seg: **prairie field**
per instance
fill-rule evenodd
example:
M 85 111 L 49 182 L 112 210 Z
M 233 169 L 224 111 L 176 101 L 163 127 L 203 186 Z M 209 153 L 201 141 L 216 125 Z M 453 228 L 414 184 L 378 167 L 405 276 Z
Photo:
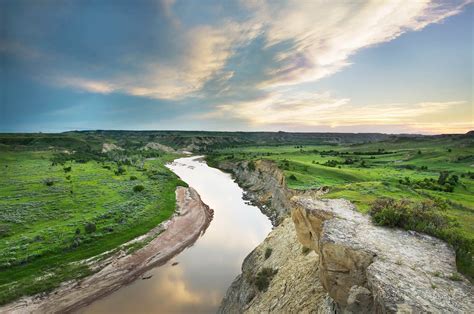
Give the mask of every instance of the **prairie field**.
M 89 269 L 82 264 L 76 262 L 116 248 L 117 246 L 143 234 L 171 216 L 175 208 L 175 187 L 184 184 L 170 171 L 164 165 L 176 157 L 171 154 L 162 154 L 156 158 L 143 159 L 139 167 L 130 162 L 122 163 L 106 158 L 100 161 L 92 160 L 77 163 L 72 157 L 58 162 L 54 159 L 57 154 L 51 151 L 5 150 L 0 153 L 0 304 L 25 294 L 31 294 L 52 289 L 64 280 L 81 277 L 90 273 Z

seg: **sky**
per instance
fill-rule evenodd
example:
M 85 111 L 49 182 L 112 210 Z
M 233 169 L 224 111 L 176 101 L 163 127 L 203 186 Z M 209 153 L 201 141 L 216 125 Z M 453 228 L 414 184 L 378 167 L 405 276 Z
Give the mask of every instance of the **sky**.
M 461 133 L 474 129 L 473 76 L 473 49 L 474 7 L 471 0 L 434 0 L 312 1 L 238 0 L 232 1 L 182 0 L 0 0 L 0 132 L 57 132 L 89 129 L 267 131 L 420 133 L 426 134 Z

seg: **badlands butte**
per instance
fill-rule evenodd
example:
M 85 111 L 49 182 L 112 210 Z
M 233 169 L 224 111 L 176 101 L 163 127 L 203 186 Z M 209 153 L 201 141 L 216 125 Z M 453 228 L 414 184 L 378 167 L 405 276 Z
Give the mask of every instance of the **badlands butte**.
M 101 181 L 103 192 L 96 196 L 97 207 L 108 206 L 108 211 L 95 220 L 93 231 L 90 222 L 69 220 L 72 232 L 77 231 L 67 251 L 71 258 L 88 258 L 99 243 L 105 252 L 133 240 L 172 218 L 178 195 L 178 205 L 189 197 L 200 204 L 199 196 L 165 168 L 165 164 L 185 154 L 203 155 L 209 165 L 229 173 L 242 188 L 248 201 L 256 205 L 271 220 L 274 227 L 266 239 L 245 258 L 241 272 L 228 289 L 218 311 L 222 313 L 290 312 L 319 313 L 417 313 L 424 312 L 447 313 L 472 313 L 474 309 L 472 279 L 474 274 L 472 254 L 474 239 L 474 134 L 428 136 L 410 135 L 261 132 L 87 131 L 56 134 L 4 134 L 0 136 L 1 157 L 10 176 L 2 176 L 3 183 L 13 186 L 21 180 L 10 175 L 18 167 L 35 168 L 39 177 L 42 164 L 51 176 L 58 175 L 43 184 L 70 190 L 71 196 L 80 193 L 80 173 Z M 10 302 L 43 291 L 41 287 L 26 287 L 43 261 L 41 252 L 22 257 L 21 253 L 4 250 L 0 285 L 8 289 L 1 293 L 3 309 L 14 309 L 19 304 Z M 3 233 L 0 244 L 6 248 L 21 231 L 12 217 L 4 215 L 0 221 Z M 57 268 L 49 271 L 58 278 L 87 282 L 102 272 L 89 273 L 80 263 L 77 278 L 63 272 L 58 261 Z M 212 216 L 211 210 L 202 204 L 197 207 L 204 214 L 195 229 L 199 233 L 206 228 Z M 157 195 L 149 191 L 159 191 L 160 217 L 149 210 L 149 205 Z M 58 250 L 45 250 L 44 256 L 65 253 L 58 243 Z M 11 212 L 17 208 L 6 199 L 0 204 Z M 137 247 L 135 253 L 149 254 L 150 245 Z M 60 282 L 47 282 L 49 289 L 58 289 Z M 11 198 L 11 191 L 4 188 L 0 193 Z M 159 246 L 159 236 L 149 244 Z M 122 243 L 113 241 L 117 235 L 121 235 Z M 21 278 L 14 272 L 22 267 Z M 27 232 L 35 232 L 34 222 Z M 50 275 L 37 280 L 52 280 Z M 127 203 L 117 211 L 114 206 Z M 35 237 L 35 246 L 43 240 Z M 27 194 L 15 195 L 19 200 Z M 75 228 L 85 223 L 87 228 Z M 45 299 L 32 298 L 38 303 Z M 193 241 L 196 233 L 188 236 Z

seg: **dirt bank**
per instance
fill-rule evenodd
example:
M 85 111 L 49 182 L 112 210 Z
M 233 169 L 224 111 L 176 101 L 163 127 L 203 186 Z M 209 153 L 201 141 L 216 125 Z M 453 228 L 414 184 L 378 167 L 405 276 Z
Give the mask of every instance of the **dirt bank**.
M 0 308 L 0 313 L 39 313 L 70 312 L 88 304 L 101 297 L 108 294 L 124 285 L 133 281 L 145 273 L 149 269 L 163 264 L 187 247 L 191 245 L 204 233 L 212 219 L 213 211 L 202 202 L 197 192 L 191 188 L 178 187 L 176 191 L 177 211 L 173 218 L 161 224 L 139 239 L 154 237 L 148 244 L 131 254 L 127 255 L 124 249 L 101 261 L 88 261 L 92 269 L 101 269 L 90 276 L 83 279 L 66 282 L 62 286 L 47 294 L 41 294 L 30 297 L 25 297 Z

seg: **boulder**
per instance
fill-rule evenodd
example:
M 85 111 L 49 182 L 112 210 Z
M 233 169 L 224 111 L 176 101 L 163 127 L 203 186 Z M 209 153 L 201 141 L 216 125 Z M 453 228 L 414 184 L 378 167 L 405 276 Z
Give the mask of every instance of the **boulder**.
M 320 282 L 337 304 L 339 310 L 349 313 L 368 312 L 432 312 L 455 313 L 472 313 L 474 309 L 472 284 L 456 271 L 455 254 L 451 246 L 438 239 L 415 232 L 387 228 L 373 225 L 369 217 L 356 211 L 354 205 L 348 201 L 340 199 L 323 200 L 305 196 L 294 196 L 292 200 L 292 217 L 295 224 L 298 238 L 302 244 L 316 251 L 319 258 L 319 272 Z M 451 280 L 453 274 L 462 280 Z

